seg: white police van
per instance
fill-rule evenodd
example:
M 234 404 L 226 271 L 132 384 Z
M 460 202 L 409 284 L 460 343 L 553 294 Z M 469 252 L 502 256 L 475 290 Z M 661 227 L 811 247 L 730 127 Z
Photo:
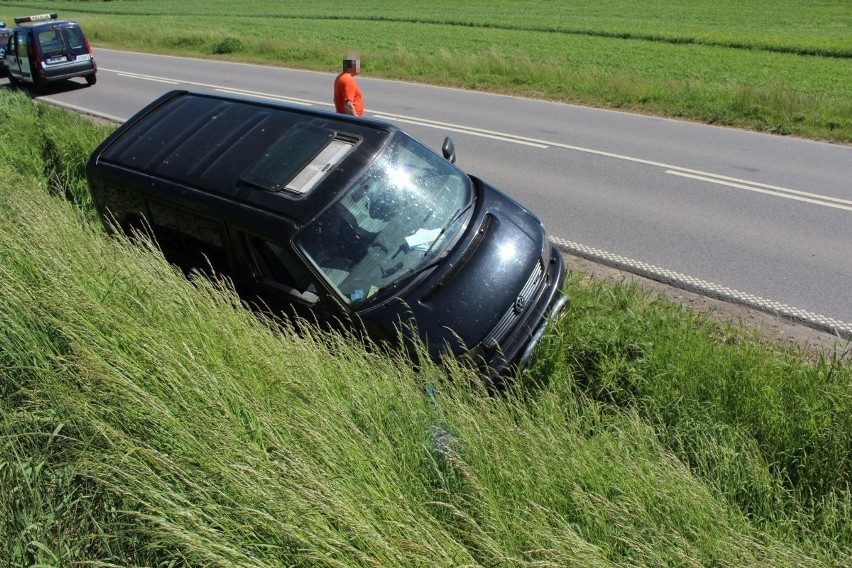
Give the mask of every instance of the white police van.
M 6 43 L 0 47 L 3 52 L 4 66 L 11 82 L 29 84 L 41 88 L 50 83 L 78 77 L 84 78 L 89 85 L 95 85 L 97 68 L 88 40 L 79 24 L 71 20 L 59 20 L 56 13 L 45 14 L 15 18 L 16 25 Z

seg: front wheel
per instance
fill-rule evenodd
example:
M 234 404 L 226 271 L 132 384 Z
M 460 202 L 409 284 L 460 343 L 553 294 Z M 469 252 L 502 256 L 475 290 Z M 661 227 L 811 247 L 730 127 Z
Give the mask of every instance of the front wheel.
M 95 85 L 97 81 L 96 73 L 85 77 L 86 81 L 89 86 Z

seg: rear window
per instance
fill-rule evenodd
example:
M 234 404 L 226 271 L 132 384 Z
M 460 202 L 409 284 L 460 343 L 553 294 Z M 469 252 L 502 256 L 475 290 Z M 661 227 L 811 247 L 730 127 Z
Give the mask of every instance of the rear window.
M 76 26 L 68 26 L 64 27 L 57 26 L 42 30 L 37 33 L 39 45 L 43 54 L 46 55 L 63 54 L 67 52 L 77 53 L 81 50 L 85 50 L 85 42 L 82 30 Z
M 73 50 L 76 50 L 85 48 L 85 39 L 81 28 L 74 26 L 64 28 L 66 38 L 68 47 Z
M 57 27 L 40 31 L 37 34 L 39 45 L 43 54 L 47 55 L 59 53 L 63 53 L 65 50 L 65 45 L 60 28 Z

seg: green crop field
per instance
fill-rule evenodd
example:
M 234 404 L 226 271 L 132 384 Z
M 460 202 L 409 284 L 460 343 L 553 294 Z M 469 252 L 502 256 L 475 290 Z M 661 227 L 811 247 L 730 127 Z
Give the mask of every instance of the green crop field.
M 728 566 L 836 567 L 852 565 L 852 368 L 849 344 L 821 353 L 767 347 L 748 329 L 725 326 L 630 285 L 608 285 L 571 273 L 565 286 L 572 304 L 539 350 L 536 364 L 498 396 L 478 389 L 476 376 L 460 365 L 413 367 L 403 355 L 365 348 L 359 340 L 255 314 L 242 305 L 227 283 L 185 276 L 165 262 L 154 246 L 108 236 L 94 213 L 84 175 L 85 160 L 111 129 L 30 99 L 26 94 L 0 89 L 0 387 L 0 557 L 4 566 L 329 566 L 515 566 L 519 567 Z
M 326 1 L 220 0 L 116 0 L 110 1 L 0 2 L 0 18 L 9 21 L 14 15 L 57 10 L 84 23 L 95 46 L 188 55 L 330 71 L 337 70 L 342 55 L 353 50 L 361 54 L 364 74 L 663 115 L 775 133 L 813 137 L 841 143 L 852 142 L 852 11 L 847 0 L 696 1 L 654 0 L 570 1 L 494 0 L 410 2 L 365 1 L 344 10 L 339 3 Z

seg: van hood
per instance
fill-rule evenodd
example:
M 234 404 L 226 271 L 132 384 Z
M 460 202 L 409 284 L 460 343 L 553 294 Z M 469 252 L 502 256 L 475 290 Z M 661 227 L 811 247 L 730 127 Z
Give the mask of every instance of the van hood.
M 472 349 L 493 335 L 496 327 L 513 312 L 519 317 L 530 305 L 538 290 L 531 283 L 547 264 L 550 247 L 545 247 L 546 234 L 538 218 L 498 190 L 481 181 L 473 179 L 478 191 L 478 202 L 463 235 L 447 257 L 425 278 L 419 280 L 398 296 L 399 300 L 367 310 L 360 315 L 378 324 L 377 319 L 393 326 L 413 320 L 419 322 L 418 334 L 434 357 L 447 350 L 457 353 Z M 431 322 L 444 322 L 442 327 Z

